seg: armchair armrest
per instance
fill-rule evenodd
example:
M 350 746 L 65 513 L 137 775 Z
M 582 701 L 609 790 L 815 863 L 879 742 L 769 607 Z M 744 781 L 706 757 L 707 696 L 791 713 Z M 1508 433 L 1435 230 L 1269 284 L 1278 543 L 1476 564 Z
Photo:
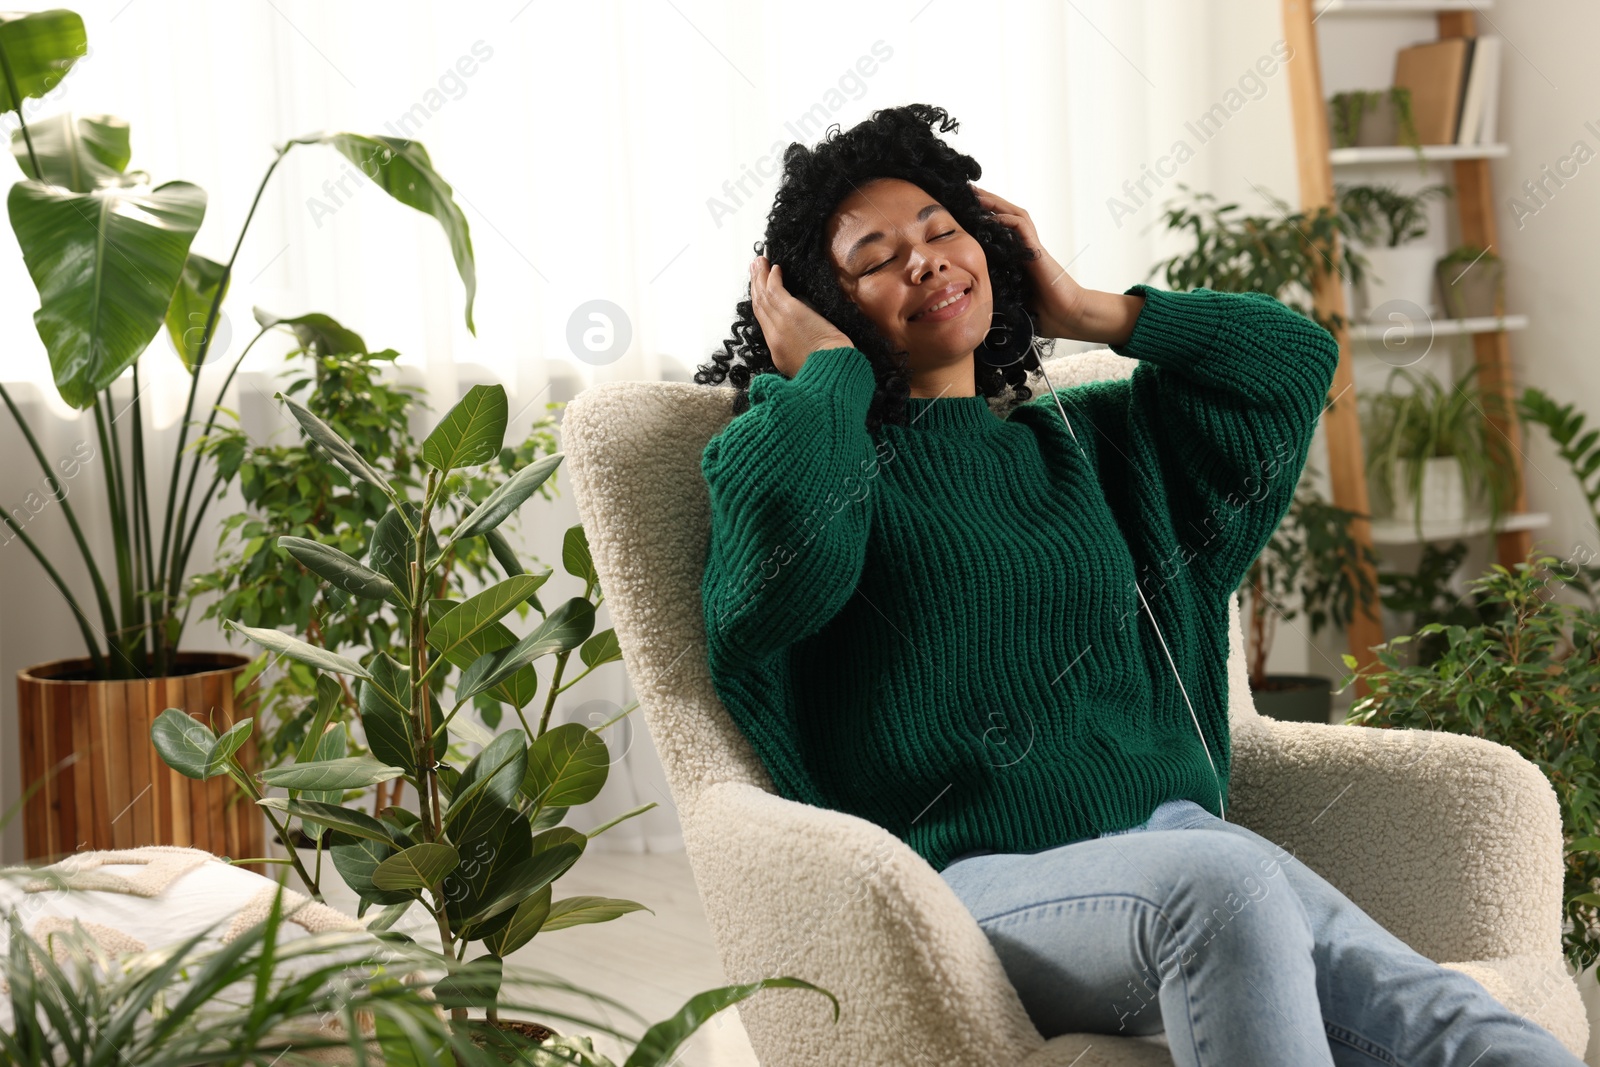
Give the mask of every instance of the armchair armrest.
M 888 831 L 860 817 L 784 799 L 747 783 L 721 782 L 703 792 L 684 828 L 687 852 L 725 972 L 732 983 L 782 975 L 794 975 L 828 989 L 841 1001 L 838 1023 L 826 998 L 804 990 L 767 990 L 739 1006 L 739 1013 L 762 1062 L 798 1065 L 852 1063 L 903 1067 L 931 1063 L 1019 1063 L 1043 1044 L 986 937 L 959 899 L 925 860 Z
M 1563 852 L 1560 811 L 1554 790 L 1537 766 L 1507 746 L 1480 738 L 1435 731 L 1282 722 L 1265 718 L 1235 736 L 1229 817 L 1284 847 L 1327 879 L 1395 935 L 1435 962 L 1485 960 L 1521 955 L 1560 956 Z

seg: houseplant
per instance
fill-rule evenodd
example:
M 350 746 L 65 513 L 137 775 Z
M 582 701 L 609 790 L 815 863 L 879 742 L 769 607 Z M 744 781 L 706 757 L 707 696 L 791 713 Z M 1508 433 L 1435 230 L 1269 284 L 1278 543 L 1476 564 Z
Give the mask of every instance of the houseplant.
M 5 914 L 6 950 L 0 954 L 0 977 L 9 992 L 6 1024 L 0 1027 L 0 1060 L 16 1067 L 94 1067 L 122 1063 L 144 1067 L 276 1065 L 282 1067 L 335 1063 L 374 1063 L 400 1067 L 452 1063 L 466 1067 L 500 1067 L 507 1062 L 615 1067 L 611 1060 L 593 1050 L 592 1034 L 604 1034 L 632 1047 L 623 1067 L 668 1067 L 679 1060 L 683 1043 L 713 1014 L 766 988 L 811 988 L 838 1003 L 831 992 L 794 977 L 776 977 L 699 992 L 672 1016 L 633 1039 L 609 1021 L 612 1009 L 644 1021 L 624 1003 L 536 972 L 510 969 L 503 978 L 507 998 L 521 1011 L 582 1026 L 588 1033 L 559 1034 L 552 1026 L 534 1025 L 526 1035 L 477 1020 L 447 1020 L 438 1008 L 451 1000 L 451 988 L 474 986 L 486 967 L 475 961 L 463 965 L 399 935 L 377 932 L 336 932 L 292 939 L 282 938 L 285 902 L 280 893 L 265 921 L 246 928 L 225 945 L 206 944 L 208 932 L 146 951 L 116 955 L 101 947 L 82 926 L 34 938 L 13 909 Z M 599 1018 L 552 1009 L 546 997 L 577 992 L 594 1003 Z M 33 878 L 38 872 L 24 869 L 9 873 Z
M 0 67 L 5 83 L 0 110 L 18 113 L 13 152 L 26 179 L 11 186 L 7 207 L 12 228 L 41 303 L 34 317 L 64 402 L 93 414 L 109 509 L 116 589 L 114 597 L 55 470 L 9 392 L 0 384 L 0 394 L 45 476 L 51 503 L 59 507 L 85 569 L 94 600 L 81 603 L 44 547 L 9 513 L 0 516 L 11 536 L 25 546 L 66 601 L 84 641 L 86 657 L 33 667 L 18 677 L 21 703 L 36 710 L 22 719 L 25 749 L 40 752 L 46 774 L 56 771 L 28 821 L 28 855 L 41 855 L 54 841 L 92 847 L 196 840 L 185 827 L 217 821 L 236 798 L 226 789 L 194 789 L 187 804 L 160 805 L 185 794 L 162 768 L 125 744 L 128 729 L 142 737 L 165 705 L 197 671 L 220 672 L 219 688 L 231 690 L 247 659 L 180 651 L 185 617 L 179 610 L 188 561 L 209 504 L 227 484 L 226 473 L 200 452 L 187 450 L 191 427 L 204 410 L 199 400 L 202 371 L 225 355 L 212 349 L 236 257 L 272 174 L 289 150 L 301 145 L 330 145 L 399 201 L 434 216 L 444 229 L 465 287 L 468 328 L 476 279 L 467 221 L 419 143 L 378 136 L 323 132 L 279 145 L 226 263 L 211 260 L 190 249 L 205 214 L 206 193 L 188 182 L 174 181 L 151 187 L 147 173 L 126 170 L 131 157 L 128 124 L 108 115 L 25 122 L 21 102 L 46 93 L 88 49 L 80 16 L 61 9 L 0 17 Z M 169 465 L 153 467 L 145 449 L 138 359 L 164 327 L 190 378 L 186 406 Z M 139 805 L 141 777 L 153 799 L 138 809 L 138 841 L 115 839 L 117 808 Z M 215 396 L 224 394 L 245 355 L 271 328 L 305 324 L 293 319 L 265 321 L 227 369 Z M 200 840 L 208 847 L 257 853 L 253 839 Z M 88 780 L 111 783 L 103 813 Z M 156 687 L 127 683 L 128 679 L 157 679 Z M 240 826 L 259 832 L 259 821 L 245 818 Z M 75 739 L 52 749 L 48 737 Z M 235 716 L 223 707 L 224 729 Z M 215 423 L 213 406 L 202 435 Z
M 1573 564 L 1536 551 L 1510 571 L 1498 564 L 1471 583 L 1492 620 L 1471 626 L 1427 624 L 1415 635 L 1398 635 L 1376 650 L 1380 666 L 1365 675 L 1370 693 L 1353 705 L 1346 724 L 1444 731 L 1480 737 L 1506 745 L 1537 765 L 1552 784 L 1560 806 L 1565 847 L 1563 950 L 1567 961 L 1580 972 L 1600 955 L 1600 843 L 1595 835 L 1600 813 L 1600 728 L 1600 612 L 1562 602 L 1553 593 L 1574 574 Z M 1397 647 L 1427 634 L 1444 634 L 1448 640 L 1437 659 L 1426 665 L 1401 665 Z M 1342 681 L 1341 691 L 1357 677 L 1354 656 L 1342 656 L 1351 673 Z
M 1431 315 L 1436 311 L 1433 293 L 1435 259 L 1429 246 L 1416 242 L 1428 232 L 1426 205 L 1431 198 L 1453 195 L 1449 186 L 1436 183 L 1407 194 L 1394 185 L 1340 185 L 1335 188 L 1340 211 L 1349 219 L 1371 270 L 1357 291 L 1364 293 L 1364 317 L 1390 301 L 1403 300 L 1416 303 Z
M 1490 620 L 1486 610 L 1480 607 L 1475 594 L 1457 595 L 1449 588 L 1449 580 L 1458 570 L 1468 551 L 1465 541 L 1456 540 L 1446 546 L 1433 542 L 1423 542 L 1416 572 L 1380 571 L 1378 577 L 1383 607 L 1409 615 L 1408 629 L 1415 633 L 1431 622 L 1447 626 L 1467 626 Z M 1419 635 L 1411 647 L 1415 663 L 1426 666 L 1436 661 L 1443 652 L 1447 643 L 1441 631 Z M 1403 657 L 1406 650 L 1402 648 L 1398 651 Z
M 1422 160 L 1420 138 L 1415 126 L 1411 110 L 1411 94 L 1408 88 L 1392 86 L 1384 90 L 1359 90 L 1336 93 L 1329 99 L 1330 125 L 1334 148 L 1389 146 L 1403 144 L 1413 147 Z
M 1435 268 L 1439 289 L 1446 314 L 1452 318 L 1500 317 L 1504 315 L 1504 280 L 1503 263 L 1496 253 L 1465 243 L 1455 248 L 1438 260 Z
M 236 425 L 221 424 L 199 444 L 223 467 L 235 470 L 245 508 L 222 522 L 215 569 L 195 578 L 186 596 L 209 599 L 203 618 L 232 619 L 253 627 L 289 627 L 310 644 L 333 648 L 358 646 L 403 659 L 404 631 L 394 610 L 355 598 L 324 582 L 275 543 L 280 536 L 314 539 L 357 557 L 367 552 L 365 538 L 390 504 L 371 483 L 351 478 L 312 441 L 255 442 Z M 285 357 L 286 395 L 299 397 L 392 483 L 418 489 L 425 477 L 420 440 L 411 432 L 411 416 L 420 403 L 414 389 L 391 382 L 385 372 L 397 354 L 388 349 L 371 353 L 360 336 L 325 316 L 321 326 Z M 288 761 L 301 746 L 316 709 L 316 672 L 302 663 L 279 659 L 275 670 L 262 672 L 256 724 L 262 765 L 269 769 Z M 470 483 L 444 501 L 454 510 L 490 492 L 489 478 L 509 476 L 540 456 L 555 452 L 554 417 L 536 419 L 522 442 L 466 476 Z M 458 596 L 490 576 L 493 559 L 481 538 L 457 543 L 439 566 L 439 586 Z M 341 693 L 351 755 L 364 753 L 355 692 L 346 684 Z M 371 787 L 373 815 L 388 805 L 395 783 L 380 782 Z M 498 727 L 500 705 L 487 703 L 479 710 L 490 729 Z M 245 676 L 264 671 L 273 656 L 262 650 Z M 537 490 L 548 499 L 557 489 L 553 478 Z M 314 842 L 297 833 L 296 844 L 314 848 Z
M 1494 395 L 1480 391 L 1473 380 L 1479 367 L 1473 365 L 1449 388 L 1431 373 L 1413 374 L 1407 367 L 1392 368 L 1384 391 L 1363 395 L 1363 425 L 1369 482 L 1378 501 L 1373 510 L 1380 515 L 1412 515 L 1417 534 L 1423 534 L 1425 524 L 1461 523 L 1486 498 L 1490 528 L 1497 525 L 1509 502 L 1515 499 L 1515 466 L 1504 461 L 1504 444 L 1485 430 L 1484 410 L 1498 406 Z M 1397 377 L 1410 387 L 1402 392 L 1391 388 Z
M 1190 200 L 1166 207 L 1162 216 L 1166 228 L 1192 236 L 1193 248 L 1154 264 L 1148 276 L 1162 272 L 1169 288 L 1183 290 L 1205 287 L 1220 291 L 1267 293 L 1331 331 L 1343 323 L 1340 316 L 1324 316 L 1310 299 L 1318 275 L 1333 265 L 1337 273 L 1358 285 L 1365 277 L 1366 261 L 1349 240 L 1356 232 L 1351 218 L 1324 205 L 1311 212 L 1291 212 L 1285 202 L 1266 193 L 1278 214 L 1271 216 L 1236 215 L 1239 204 L 1219 204 L 1215 196 L 1178 183 Z
M 549 724 L 557 695 L 621 654 L 613 629 L 593 633 L 596 606 L 603 598 L 581 525 L 566 531 L 563 568 L 583 583 L 583 592 L 546 611 L 535 595 L 552 573 L 527 574 L 498 527 L 554 473 L 564 455 L 544 455 L 502 481 L 480 500 L 460 499 L 476 483 L 466 472 L 498 460 L 507 423 L 506 391 L 499 386 L 473 386 L 423 441 L 420 456 L 428 469 L 419 493 L 388 480 L 320 417 L 294 399 L 278 394 L 308 436 L 351 476 L 375 486 L 391 505 L 365 536 L 366 563 L 317 540 L 281 536 L 277 543 L 317 576 L 372 609 L 386 603 L 402 620 L 404 660 L 373 650 L 363 662 L 272 629 L 225 623 L 248 639 L 315 672 L 319 700 L 294 762 L 254 775 L 232 755 L 253 725 L 246 719 L 221 736 L 176 709 L 162 714 L 151 737 L 165 763 L 199 781 L 227 775 L 256 800 L 282 839 L 288 840 L 282 816 L 328 828 L 332 865 L 360 899 L 360 914 L 377 904 L 386 910 L 373 921 L 384 928 L 419 901 L 434 921 L 442 953 L 462 960 L 473 942 L 485 947 L 491 966 L 544 930 L 617 918 L 643 905 L 608 897 L 552 898 L 552 884 L 576 862 L 590 838 L 655 804 L 642 805 L 585 834 L 560 824 L 568 808 L 593 800 L 608 777 L 608 749 L 600 733 L 626 711 L 594 730 L 577 723 Z M 505 574 L 501 581 L 463 600 L 439 582 L 439 570 L 452 549 L 472 538 L 481 538 Z M 341 801 L 345 791 L 400 780 L 410 789 L 375 815 Z M 510 707 L 519 726 L 490 735 L 464 714 L 481 696 Z M 369 755 L 349 756 L 344 739 L 350 724 L 341 695 L 345 681 L 358 687 L 357 705 Z M 520 640 L 501 620 L 526 603 L 544 618 Z M 451 752 L 451 735 L 474 739 L 479 751 L 461 767 Z M 475 1004 L 495 1015 L 496 992 L 492 982 L 477 991 Z M 287 860 L 319 896 L 319 879 L 292 852 Z M 585 669 L 564 683 L 563 674 L 574 651 Z M 554 661 L 543 683 L 534 663 L 547 656 Z M 287 789 L 287 797 L 263 797 L 261 785 Z M 535 720 L 527 714 L 541 693 L 545 698 Z
M 1247 572 L 1238 590 L 1242 598 L 1249 685 L 1258 712 L 1280 720 L 1329 723 L 1331 712 L 1331 679 L 1324 676 L 1267 674 L 1266 665 L 1278 620 L 1291 621 L 1303 611 L 1314 634 L 1326 625 L 1347 626 L 1355 610 L 1371 615 L 1378 598 L 1360 560 L 1375 568 L 1377 559 L 1370 547 L 1357 545 L 1348 528 L 1356 514 L 1324 501 L 1309 485 L 1310 472 L 1303 476 L 1285 519 Z

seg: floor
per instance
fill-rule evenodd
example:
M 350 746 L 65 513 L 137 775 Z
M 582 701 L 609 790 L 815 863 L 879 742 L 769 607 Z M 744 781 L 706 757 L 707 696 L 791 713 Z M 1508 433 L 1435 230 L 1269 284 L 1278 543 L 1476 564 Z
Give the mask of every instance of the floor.
M 577 1015 L 605 1020 L 636 1037 L 653 1024 L 671 1017 L 692 995 L 727 984 L 720 966 L 685 852 L 625 853 L 588 851 L 557 883 L 557 899 L 578 895 L 618 897 L 642 903 L 652 911 L 636 911 L 603 923 L 576 926 L 539 935 L 507 959 L 508 971 L 519 965 L 549 973 L 578 988 L 604 994 L 632 1008 L 645 1018 L 643 1023 L 605 1005 L 567 993 L 549 1002 Z M 703 1024 L 672 1062 L 673 1067 L 760 1067 L 734 1008 L 729 1007 Z M 594 1047 L 620 1064 L 631 1048 L 597 1039 Z M 554 1022 L 564 1032 L 586 1032 L 583 1024 Z

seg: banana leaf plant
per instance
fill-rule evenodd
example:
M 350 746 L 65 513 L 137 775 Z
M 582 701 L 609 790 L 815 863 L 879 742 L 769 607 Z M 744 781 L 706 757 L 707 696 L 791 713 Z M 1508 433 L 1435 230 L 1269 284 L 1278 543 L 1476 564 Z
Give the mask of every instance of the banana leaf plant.
M 277 147 L 225 264 L 191 250 L 208 205 L 204 189 L 184 181 L 151 185 L 147 172 L 127 170 L 131 158 L 129 126 L 117 117 L 57 115 L 30 125 L 23 117 L 23 101 L 49 92 L 89 49 L 82 19 L 67 9 L 31 13 L 0 13 L 0 114 L 16 112 L 19 127 L 12 137 L 12 152 L 24 176 L 6 196 L 10 223 L 40 301 L 33 317 L 62 400 L 78 410 L 92 411 L 106 481 L 113 551 L 108 568 L 98 562 L 61 482 L 10 392 L 0 383 L 0 396 L 44 473 L 51 503 L 58 505 L 89 579 L 93 603 L 81 603 L 56 563 L 15 515 L 0 511 L 7 539 L 22 542 L 72 609 L 96 678 L 131 678 L 173 673 L 186 621 L 181 599 L 190 556 L 208 506 L 229 481 L 202 449 L 188 449 L 191 428 L 199 421 L 201 372 L 225 355 L 215 351 L 221 310 L 245 236 L 271 176 L 290 149 L 303 145 L 327 145 L 349 159 L 395 200 L 437 219 L 444 231 L 466 292 L 466 323 L 471 330 L 476 271 L 467 220 L 419 142 L 335 131 L 294 138 Z M 144 445 L 139 358 L 164 327 L 190 378 L 186 407 L 168 467 L 151 462 Z M 300 334 L 316 325 L 312 316 L 285 319 L 258 313 L 259 329 L 228 367 L 213 397 L 222 397 L 252 346 L 274 328 Z M 131 374 L 126 402 L 113 398 L 113 385 Z M 201 436 L 212 431 L 218 410 L 212 403 Z M 115 593 L 106 579 L 114 571 Z
M 591 672 L 621 657 L 614 629 L 594 633 L 596 610 L 603 597 L 581 525 L 566 531 L 563 565 L 585 591 L 545 611 L 536 594 L 553 572 L 528 573 L 498 528 L 554 473 L 565 455 L 559 452 L 540 457 L 499 482 L 482 500 L 456 508 L 457 522 L 434 529 L 448 496 L 475 482 L 460 472 L 493 463 L 501 452 L 508 419 L 504 387 L 475 385 L 424 439 L 420 455 L 428 468 L 418 500 L 406 485 L 392 483 L 311 409 L 278 393 L 307 436 L 352 476 L 377 487 L 391 505 L 369 530 L 365 562 L 321 541 L 281 535 L 277 545 L 331 586 L 378 609 L 387 604 L 402 620 L 404 663 L 382 650 L 348 651 L 312 644 L 278 630 L 224 623 L 260 646 L 317 672 L 318 707 L 295 761 L 252 775 L 234 755 L 254 728 L 248 717 L 219 735 L 179 709 L 166 710 L 151 729 L 155 749 L 173 770 L 201 780 L 226 774 L 259 804 L 285 842 L 284 815 L 298 818 L 318 842 L 315 876 L 291 849 L 289 861 L 317 896 L 324 836 L 336 871 L 360 899 L 360 913 L 383 906 L 374 923 L 386 928 L 417 901 L 434 917 L 443 953 L 464 959 L 469 943 L 481 943 L 497 961 L 544 931 L 612 919 L 644 907 L 632 901 L 591 895 L 552 899 L 552 883 L 576 863 L 590 838 L 655 804 L 636 808 L 585 834 L 560 824 L 569 808 L 593 800 L 607 779 L 611 759 L 600 733 L 630 708 L 593 730 L 580 723 L 550 724 L 556 696 Z M 472 596 L 452 599 L 436 577 L 442 561 L 457 544 L 481 537 L 505 576 Z M 374 814 L 340 801 L 345 792 L 401 779 L 406 804 L 390 804 Z M 349 756 L 340 676 L 356 686 L 367 755 Z M 510 706 L 520 727 L 491 734 L 475 721 L 473 710 L 482 698 Z M 503 620 L 526 603 L 543 619 L 520 638 Z M 493 982 L 449 994 L 493 1009 Z M 527 710 L 541 694 L 537 660 L 553 659 L 535 729 Z M 458 767 L 451 733 L 478 740 L 477 753 Z M 585 670 L 564 684 L 566 664 L 575 651 Z M 263 796 L 264 787 L 282 788 L 287 796 Z M 451 688 L 435 684 L 458 670 Z

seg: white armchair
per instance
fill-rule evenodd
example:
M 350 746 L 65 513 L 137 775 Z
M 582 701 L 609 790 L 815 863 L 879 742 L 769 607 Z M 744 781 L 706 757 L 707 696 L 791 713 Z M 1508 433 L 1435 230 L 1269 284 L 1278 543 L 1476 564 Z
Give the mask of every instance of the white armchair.
M 897 837 L 865 819 L 783 799 L 711 687 L 698 589 L 709 536 L 708 496 L 698 465 L 704 446 L 731 418 L 731 391 L 684 383 L 614 382 L 588 388 L 568 404 L 561 424 L 565 464 L 630 674 L 682 819 L 688 856 L 729 981 L 790 974 L 824 986 L 842 1002 L 837 1023 L 827 999 L 805 990 L 767 990 L 738 1007 L 758 1057 L 774 1067 L 976 1065 L 1028 1067 L 1171 1067 L 1164 1039 L 1064 1034 L 1046 1042 L 1031 1023 L 983 931 L 936 871 Z M 1555 792 L 1535 766 L 1505 746 L 1461 735 L 1280 722 L 1257 715 L 1248 690 L 1239 611 L 1234 601 L 1229 670 L 1233 764 L 1228 816 L 1290 850 L 1416 950 L 1479 981 L 1503 1003 L 1546 1027 L 1580 1057 L 1589 1037 L 1583 1004 L 1561 957 L 1562 840 Z M 1136 360 L 1100 351 L 1053 357 L 1046 363 L 1056 387 L 1130 374 Z

